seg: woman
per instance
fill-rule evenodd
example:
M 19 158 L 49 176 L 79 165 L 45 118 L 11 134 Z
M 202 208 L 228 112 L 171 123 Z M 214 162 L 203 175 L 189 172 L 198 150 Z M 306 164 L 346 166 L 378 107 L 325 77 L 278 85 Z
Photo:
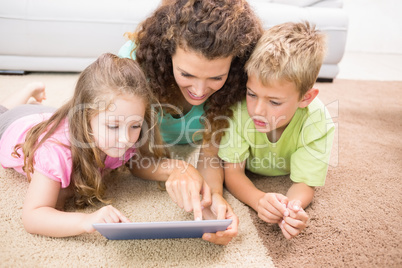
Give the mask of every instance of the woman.
M 140 24 L 136 32 L 128 35 L 131 40 L 120 49 L 119 56 L 136 58 L 149 80 L 150 86 L 161 103 L 163 110 L 160 114 L 160 129 L 164 141 L 169 144 L 202 143 L 197 169 L 209 186 L 212 195 L 210 197 L 207 190 L 201 203 L 205 208 L 212 201 L 210 209 L 204 209 L 204 217 L 232 218 L 233 222 L 227 231 L 204 235 L 203 239 L 219 244 L 227 244 L 237 233 L 238 221 L 231 208 L 222 196 L 223 188 L 223 169 L 217 156 L 219 144 L 223 131 L 229 124 L 227 119 L 232 116 L 231 106 L 244 97 L 247 77 L 243 69 L 245 63 L 262 33 L 261 23 L 247 2 L 243 0 L 179 0 L 165 2 L 148 18 Z M 192 189 L 191 175 L 188 182 L 167 181 L 166 187 L 173 200 L 188 211 L 194 210 L 194 215 L 198 214 L 199 199 Z M 135 175 L 145 177 L 150 176 L 134 170 Z

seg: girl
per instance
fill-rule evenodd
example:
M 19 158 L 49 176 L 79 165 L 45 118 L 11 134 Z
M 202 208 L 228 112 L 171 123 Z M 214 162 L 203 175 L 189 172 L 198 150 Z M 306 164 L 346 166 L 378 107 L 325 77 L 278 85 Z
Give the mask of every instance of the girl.
M 119 56 L 136 58 L 149 80 L 150 85 L 164 109 L 160 127 L 164 141 L 170 144 L 192 143 L 198 141 L 202 143 L 197 169 L 211 188 L 212 200 L 211 212 L 218 218 L 233 218 L 232 229 L 226 232 L 222 238 L 204 236 L 205 240 L 226 245 L 237 232 L 238 221 L 232 210 L 222 196 L 223 188 L 223 170 L 217 155 L 219 143 L 224 129 L 228 127 L 228 117 L 232 116 L 231 106 L 244 97 L 247 77 L 243 69 L 245 63 L 262 33 L 261 23 L 245 0 L 223 0 L 219 1 L 203 0 L 179 0 L 175 1 L 164 1 L 156 11 L 140 25 L 137 32 L 128 35 L 131 40 L 120 49 Z M 190 210 L 198 206 L 197 199 L 187 194 L 187 189 L 179 187 L 180 183 L 166 182 L 167 191 L 180 206 Z M 142 170 L 132 170 L 135 175 L 146 177 Z M 207 205 L 208 196 L 203 205 Z
M 149 88 L 145 76 L 135 61 L 128 59 L 123 59 L 111 54 L 104 54 L 82 72 L 79 78 L 72 99 L 56 111 L 51 108 L 40 105 L 25 105 L 14 107 L 20 103 L 24 103 L 32 96 L 40 103 L 44 98 L 45 90 L 43 84 L 31 84 L 18 94 L 19 98 L 10 98 L 4 101 L 0 118 L 0 162 L 4 168 L 12 168 L 27 176 L 30 182 L 23 208 L 22 218 L 25 229 L 31 233 L 57 237 L 71 236 L 94 231 L 93 223 L 130 222 L 121 212 L 109 205 L 89 214 L 62 211 L 66 198 L 75 195 L 75 202 L 78 206 L 93 205 L 96 200 L 108 203 L 104 196 L 105 187 L 102 177 L 107 170 L 114 169 L 122 165 L 136 152 L 135 145 L 141 136 L 148 136 L 144 146 L 150 146 L 154 157 L 160 157 L 166 154 L 161 146 L 151 146 L 161 144 L 161 139 L 158 135 L 158 131 L 146 131 L 141 129 L 152 129 L 153 115 L 149 104 L 157 102 Z M 177 176 L 178 172 L 173 167 L 164 171 L 168 178 Z

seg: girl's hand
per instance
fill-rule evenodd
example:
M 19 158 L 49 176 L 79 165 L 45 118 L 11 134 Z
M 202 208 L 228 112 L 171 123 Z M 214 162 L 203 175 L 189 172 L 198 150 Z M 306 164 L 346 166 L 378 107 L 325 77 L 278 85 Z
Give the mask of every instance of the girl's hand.
M 108 206 L 103 207 L 93 213 L 89 214 L 84 218 L 84 230 L 89 233 L 95 232 L 95 228 L 91 224 L 98 223 L 117 223 L 121 222 L 128 223 L 130 222 L 122 213 L 112 206 L 108 204 Z
M 307 225 L 308 215 L 303 209 L 301 206 L 301 201 L 297 200 L 293 200 L 288 203 L 288 208 L 289 216 L 285 217 L 284 218 L 282 222 L 278 224 L 280 227 L 285 237 L 285 238 L 290 239 L 298 235 L 302 230 L 306 228 Z
M 258 201 L 257 212 L 259 217 L 266 222 L 271 223 L 279 223 L 282 221 L 284 216 L 289 216 L 286 207 L 288 202 L 288 198 L 282 194 L 272 193 L 267 193 Z
M 225 231 L 219 231 L 216 233 L 203 233 L 202 239 L 215 244 L 223 245 L 227 245 L 231 241 L 233 237 L 237 236 L 238 232 L 238 226 L 239 222 L 238 218 L 234 213 L 232 209 L 225 199 L 220 194 L 216 193 L 212 195 L 212 204 L 209 208 L 204 208 L 203 213 L 205 219 L 232 219 L 232 222 Z
M 202 220 L 202 207 L 207 207 L 211 205 L 211 195 L 209 187 L 200 174 L 192 165 L 180 160 L 176 160 L 176 163 L 171 174 L 166 182 L 166 189 L 173 201 L 178 204 L 179 207 L 184 208 L 188 212 L 194 211 L 194 220 Z M 202 202 L 200 199 L 200 193 L 202 196 Z

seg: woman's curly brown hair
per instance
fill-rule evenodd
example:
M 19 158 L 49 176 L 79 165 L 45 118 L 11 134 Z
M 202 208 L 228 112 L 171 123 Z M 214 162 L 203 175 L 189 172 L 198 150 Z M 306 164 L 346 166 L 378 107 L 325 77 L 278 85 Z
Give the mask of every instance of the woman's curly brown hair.
M 244 70 L 244 66 L 262 33 L 262 24 L 247 2 L 243 0 L 177 0 L 175 1 L 165 1 L 152 15 L 139 25 L 137 32 L 131 36 L 136 45 L 135 51 L 137 60 L 146 74 L 152 89 L 162 103 L 167 103 L 181 107 L 177 101 L 181 92 L 176 82 L 173 74 L 172 59 L 177 47 L 183 48 L 200 54 L 209 59 L 225 58 L 231 56 L 233 57 L 228 77 L 223 87 L 208 98 L 204 107 L 206 120 L 211 124 L 211 131 L 204 131 L 204 141 L 210 142 L 214 133 L 214 138 L 218 143 L 222 135 L 221 129 L 228 127 L 228 120 L 214 120 L 219 117 L 231 117 L 233 113 L 230 107 L 242 99 L 245 95 L 247 76 Z

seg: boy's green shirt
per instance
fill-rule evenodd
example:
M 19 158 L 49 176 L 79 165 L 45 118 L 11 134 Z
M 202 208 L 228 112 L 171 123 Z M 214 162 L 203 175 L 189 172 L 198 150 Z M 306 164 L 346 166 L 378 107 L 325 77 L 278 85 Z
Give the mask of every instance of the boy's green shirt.
M 246 100 L 233 106 L 234 116 L 220 143 L 219 157 L 225 161 L 231 163 L 239 163 L 246 160 L 246 169 L 258 174 L 269 176 L 290 175 L 292 182 L 302 182 L 310 186 L 320 186 L 324 185 L 327 172 L 334 134 L 335 127 L 329 113 L 322 102 L 317 97 L 305 108 L 299 108 L 277 142 L 272 144 L 268 139 L 267 135 L 256 130 L 254 123 L 247 111 Z

